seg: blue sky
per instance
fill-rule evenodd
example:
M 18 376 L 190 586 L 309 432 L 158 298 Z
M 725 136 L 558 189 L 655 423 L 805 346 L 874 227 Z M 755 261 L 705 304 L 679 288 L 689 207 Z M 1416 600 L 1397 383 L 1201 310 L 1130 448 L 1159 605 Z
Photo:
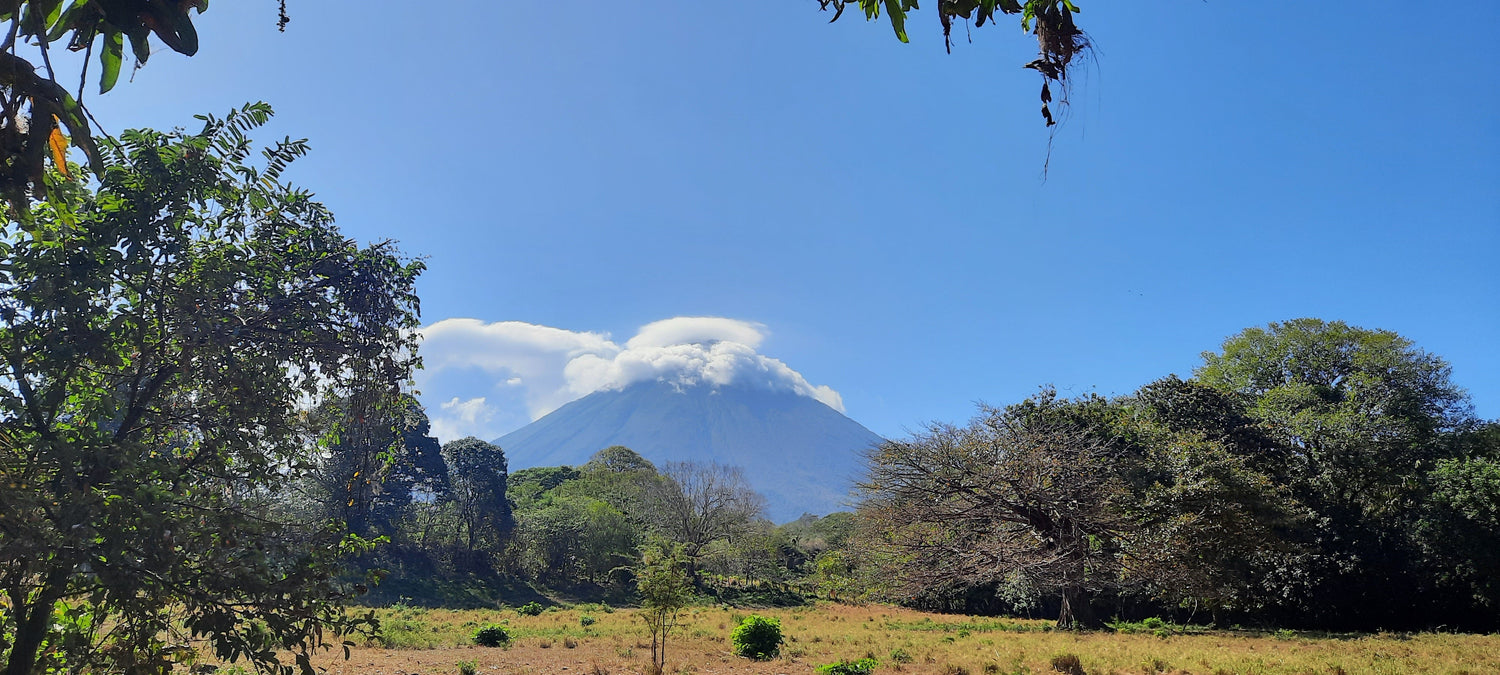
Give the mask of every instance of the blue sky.
M 1500 3 L 1469 3 L 1452 22 L 1393 4 L 1180 2 L 1140 11 L 1138 3 L 1082 2 L 1081 23 L 1098 45 L 1097 65 L 1079 73 L 1070 118 L 1056 136 L 1045 182 L 1048 135 L 1038 114 L 1038 77 L 1020 67 L 1036 49 L 1012 21 L 976 30 L 947 56 L 931 9 L 914 16 L 911 45 L 895 41 L 888 26 L 850 15 L 830 26 L 813 0 L 773 3 L 652 2 L 605 11 L 546 3 L 414 3 L 293 0 L 287 33 L 275 31 L 275 2 L 217 2 L 199 20 L 203 50 L 191 59 L 164 51 L 113 93 L 85 100 L 109 127 L 190 125 L 192 115 L 265 99 L 279 110 L 271 134 L 310 138 L 315 151 L 289 174 L 334 209 L 345 232 L 363 240 L 392 238 L 431 266 L 420 285 L 426 323 L 459 317 L 550 326 L 564 343 L 586 334 L 616 356 L 643 325 L 678 316 L 730 317 L 755 326 L 754 348 L 840 396 L 847 413 L 880 434 L 899 434 L 928 420 L 964 420 L 978 401 L 1007 404 L 1050 382 L 1067 392 L 1126 393 L 1166 373 L 1188 374 L 1206 351 L 1242 328 L 1306 315 L 1395 330 L 1449 360 L 1483 417 L 1500 413 L 1500 40 Z M 435 415 L 451 399 L 487 398 L 485 424 L 449 420 L 450 434 L 507 432 L 537 412 L 504 384 L 517 378 L 495 366 L 424 378 L 424 400 Z

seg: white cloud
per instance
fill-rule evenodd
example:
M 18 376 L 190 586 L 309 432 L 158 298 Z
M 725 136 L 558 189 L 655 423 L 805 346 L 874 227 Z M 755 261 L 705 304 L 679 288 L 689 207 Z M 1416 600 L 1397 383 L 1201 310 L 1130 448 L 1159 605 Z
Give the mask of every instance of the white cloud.
M 472 435 L 484 438 L 488 433 L 487 426 L 494 417 L 496 411 L 487 404 L 485 396 L 462 400 L 456 396 L 441 405 L 441 413 L 430 414 L 432 436 L 446 441 Z
M 676 317 L 645 325 L 622 346 L 611 340 L 608 333 L 574 331 L 514 321 L 487 323 L 474 319 L 447 319 L 423 328 L 421 352 L 426 369 L 419 375 L 419 389 L 430 395 L 429 385 L 457 372 L 478 373 L 489 392 L 519 392 L 528 418 L 533 420 L 572 400 L 602 389 L 619 389 L 638 382 L 661 381 L 680 386 L 746 385 L 806 395 L 843 412 L 841 396 L 828 386 L 815 386 L 780 360 L 757 353 L 769 333 L 763 324 L 719 317 Z M 483 426 L 495 416 L 494 401 L 487 403 L 485 395 L 462 400 L 457 396 L 442 405 L 443 432 L 469 434 L 462 430 Z M 434 418 L 434 434 L 445 441 L 455 437 L 438 433 L 440 423 Z

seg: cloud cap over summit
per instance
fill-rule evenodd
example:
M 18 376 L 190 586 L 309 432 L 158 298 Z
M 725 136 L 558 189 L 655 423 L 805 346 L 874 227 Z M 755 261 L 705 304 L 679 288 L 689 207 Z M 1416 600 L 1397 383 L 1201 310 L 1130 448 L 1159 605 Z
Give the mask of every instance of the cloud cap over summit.
M 489 322 L 468 318 L 446 319 L 422 328 L 422 354 L 426 368 L 418 377 L 418 389 L 446 402 L 440 407 L 428 405 L 435 435 L 444 441 L 470 434 L 485 437 L 539 418 L 566 403 L 597 391 L 620 390 L 637 383 L 658 382 L 677 387 L 734 386 L 797 394 L 820 402 L 842 413 L 844 409 L 841 396 L 828 386 L 815 386 L 782 361 L 757 352 L 770 334 L 764 324 L 723 317 L 676 317 L 648 323 L 621 346 L 606 332 L 575 331 L 515 321 Z

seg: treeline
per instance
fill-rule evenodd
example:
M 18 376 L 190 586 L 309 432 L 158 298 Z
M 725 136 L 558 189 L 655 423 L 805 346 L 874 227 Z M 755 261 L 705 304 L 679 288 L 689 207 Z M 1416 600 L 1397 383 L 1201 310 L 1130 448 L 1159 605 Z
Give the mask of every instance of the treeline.
M 763 502 L 734 467 L 689 463 L 655 465 L 627 447 L 604 448 L 583 466 L 532 468 L 508 473 L 503 450 L 472 437 L 437 447 L 415 402 L 408 405 L 405 437 L 375 435 L 362 445 L 356 432 L 333 444 L 320 485 L 325 515 L 345 521 L 356 534 L 390 539 L 363 563 L 393 573 L 387 584 L 406 593 L 427 592 L 410 580 L 522 581 L 554 589 L 628 597 L 639 548 L 654 538 L 683 545 L 700 592 L 791 603 L 807 597 L 898 602 L 933 609 L 1057 616 L 1060 626 L 1093 626 L 1110 617 L 1172 616 L 1184 621 L 1346 629 L 1496 628 L 1500 586 L 1500 425 L 1478 419 L 1446 363 L 1393 333 L 1305 319 L 1243 331 L 1209 354 L 1190 380 L 1168 375 L 1127 396 L 1066 398 L 1049 389 L 1012 406 L 988 407 L 966 425 L 932 424 L 919 433 L 870 449 L 858 510 L 776 526 L 762 517 Z
M 870 592 L 925 606 L 973 610 L 1054 612 L 1061 624 L 1093 624 L 1109 616 L 1168 614 L 1216 622 L 1341 629 L 1496 628 L 1500 595 L 1500 425 L 1476 419 L 1466 393 L 1450 381 L 1449 365 L 1395 334 L 1309 318 L 1244 331 L 1204 358 L 1193 378 L 1164 377 L 1127 396 L 1062 398 L 1050 390 L 1005 408 L 984 407 L 967 425 L 934 424 L 912 438 L 885 443 L 871 453 L 860 513 L 869 554 L 849 572 Z
M 634 574 L 643 547 L 654 541 L 681 545 L 699 592 L 761 603 L 801 603 L 811 589 L 806 580 L 818 555 L 842 545 L 854 533 L 853 514 L 841 513 L 821 518 L 810 515 L 778 527 L 763 517 L 765 499 L 747 484 L 740 469 L 711 463 L 667 462 L 660 467 L 623 445 L 603 448 L 584 465 L 531 468 L 510 472 L 502 448 L 473 437 L 438 445 L 419 406 L 409 399 L 400 416 L 375 417 L 359 422 L 338 417 L 351 408 L 331 407 L 321 412 L 336 435 L 315 479 L 301 492 L 310 519 L 334 519 L 365 540 L 381 538 L 381 544 L 358 560 L 357 568 L 380 577 L 371 599 L 446 604 L 519 604 L 533 598 L 536 587 L 575 596 L 632 601 Z

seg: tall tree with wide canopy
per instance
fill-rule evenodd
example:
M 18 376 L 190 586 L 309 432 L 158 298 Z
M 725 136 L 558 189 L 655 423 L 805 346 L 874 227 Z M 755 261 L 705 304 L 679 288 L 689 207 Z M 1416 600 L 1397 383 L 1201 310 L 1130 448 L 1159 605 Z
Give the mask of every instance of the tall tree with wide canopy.
M 1462 441 L 1478 424 L 1465 391 L 1451 381 L 1451 366 L 1392 331 L 1367 329 L 1305 317 L 1245 330 L 1227 339 L 1219 352 L 1207 352 L 1195 378 L 1208 385 L 1241 398 L 1250 413 L 1286 450 L 1286 479 L 1296 499 L 1316 514 L 1307 534 L 1320 553 L 1298 572 L 1309 586 L 1299 596 L 1317 599 L 1300 608 L 1302 614 L 1348 626 L 1370 628 L 1444 619 L 1442 605 L 1454 602 L 1431 585 L 1437 575 L 1423 569 L 1419 520 L 1438 483 L 1454 475 L 1432 472 L 1462 453 Z
M 245 134 L 270 118 L 270 108 L 258 103 L 221 118 L 205 117 L 199 133 L 131 131 L 106 153 L 107 167 L 96 186 L 56 174 L 47 175 L 49 197 L 0 229 L 0 483 L 0 636 L 0 664 L 7 675 L 49 672 L 157 672 L 193 655 L 192 644 L 203 637 L 222 659 L 247 658 L 262 669 L 294 670 L 278 660 L 291 651 L 301 672 L 311 673 L 310 656 L 330 634 L 360 627 L 339 606 L 353 592 L 339 581 L 338 559 L 363 545 L 322 522 L 298 522 L 283 510 L 285 486 L 310 472 L 318 452 L 304 412 L 317 401 L 338 396 L 374 412 L 396 400 L 416 361 L 413 333 L 419 322 L 413 284 L 423 265 L 403 260 L 388 242 L 362 248 L 338 232 L 330 213 L 306 192 L 280 183 L 280 173 L 306 146 L 292 140 L 264 150 L 261 164 L 247 161 L 255 147 Z

